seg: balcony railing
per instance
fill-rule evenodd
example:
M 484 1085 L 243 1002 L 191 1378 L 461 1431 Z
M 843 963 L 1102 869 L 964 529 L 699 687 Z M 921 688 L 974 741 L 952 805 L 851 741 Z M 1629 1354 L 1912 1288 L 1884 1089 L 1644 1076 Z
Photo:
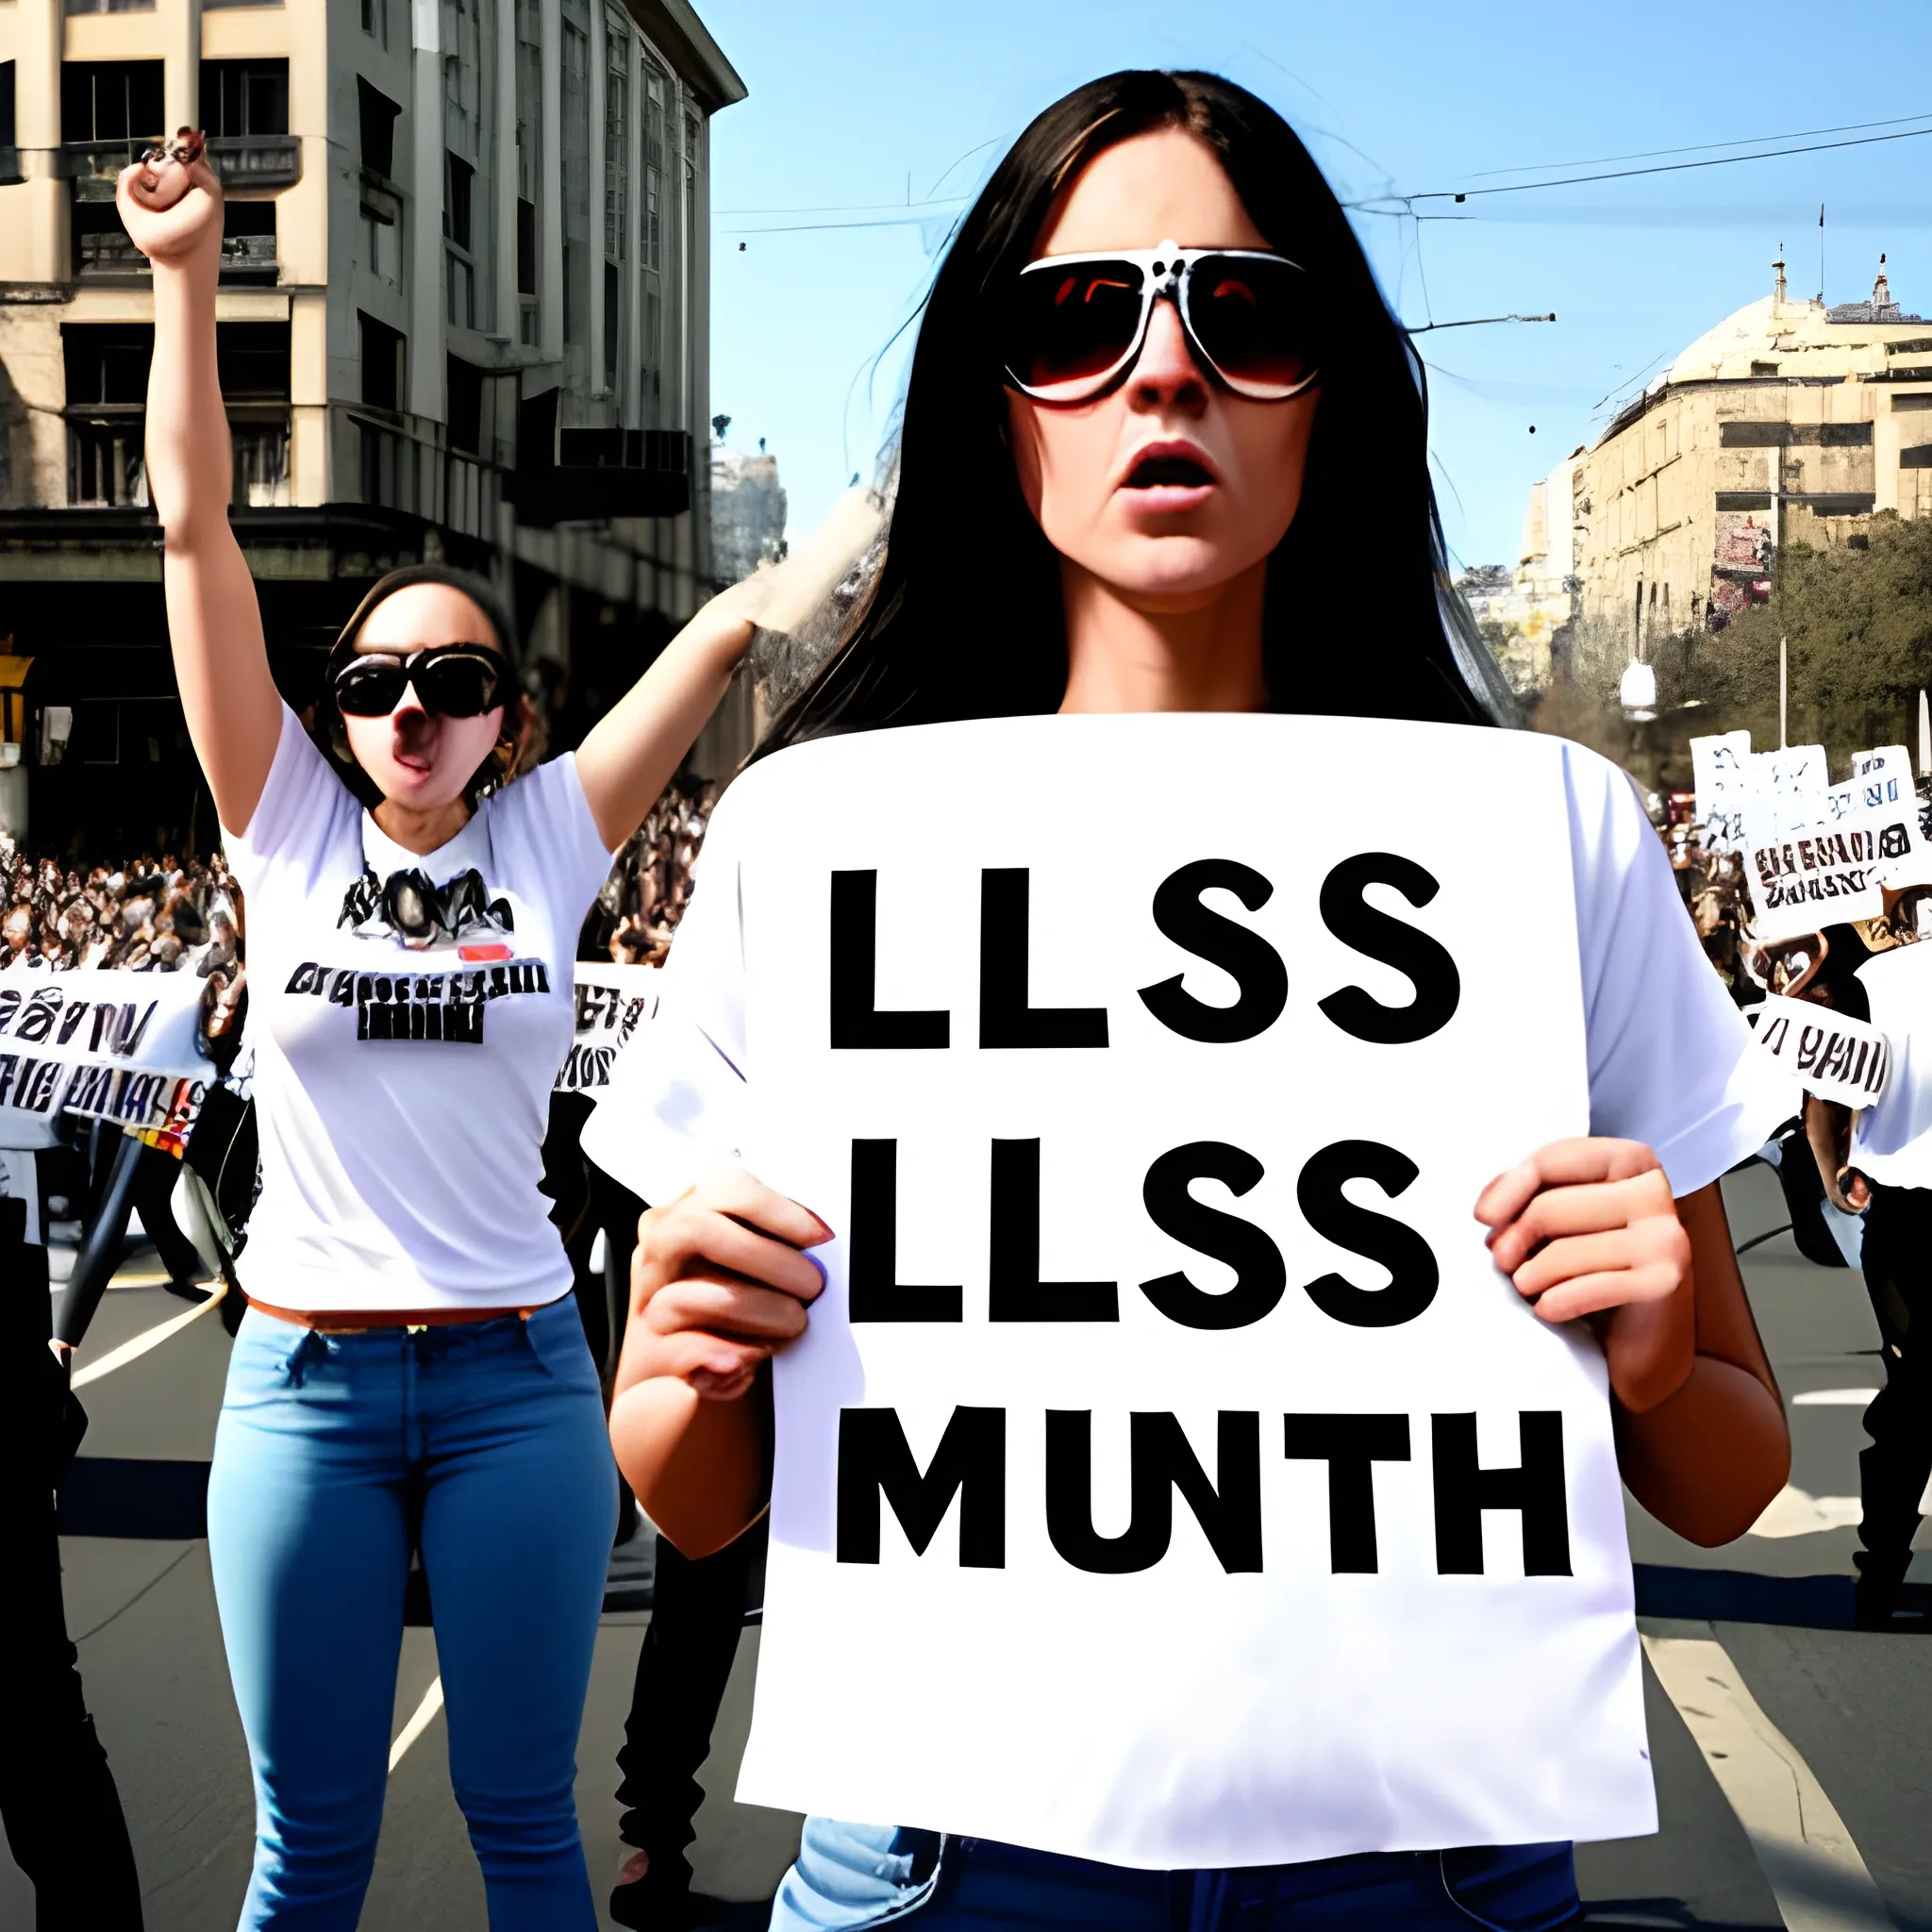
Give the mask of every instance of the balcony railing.
M 301 177 L 301 148 L 299 139 L 283 133 L 208 138 L 208 157 L 215 173 L 226 187 L 241 189 L 280 189 L 294 185 Z
M 112 201 L 119 174 L 159 140 L 158 136 L 119 138 L 89 142 L 64 142 L 54 154 L 54 171 L 58 177 L 73 181 L 75 199 L 86 201 Z
M 209 138 L 208 144 L 208 158 L 216 174 L 227 187 L 239 189 L 280 189 L 294 185 L 301 177 L 301 148 L 299 139 L 283 133 Z M 77 200 L 112 200 L 118 174 L 161 139 L 157 135 L 62 144 L 56 154 L 55 172 L 73 182 Z
M 151 275 L 151 264 L 119 227 L 108 230 L 82 232 L 75 236 L 76 275 L 83 280 L 120 280 Z M 272 234 L 224 237 L 219 278 L 228 284 L 274 284 L 279 275 L 275 239 Z
M 125 408 L 68 415 L 68 504 L 75 507 L 115 508 L 147 508 L 149 503 L 144 466 L 144 413 L 137 405 Z
M 366 505 L 400 510 L 487 542 L 496 541 L 504 473 L 494 465 L 464 453 L 445 450 L 392 424 L 359 415 L 352 417 L 358 431 L 361 501 Z
M 75 508 L 144 508 L 150 506 L 144 468 L 144 410 L 139 404 L 68 411 L 68 505 Z M 286 412 L 255 405 L 230 418 L 233 462 L 232 506 L 240 508 L 290 504 L 290 425 Z

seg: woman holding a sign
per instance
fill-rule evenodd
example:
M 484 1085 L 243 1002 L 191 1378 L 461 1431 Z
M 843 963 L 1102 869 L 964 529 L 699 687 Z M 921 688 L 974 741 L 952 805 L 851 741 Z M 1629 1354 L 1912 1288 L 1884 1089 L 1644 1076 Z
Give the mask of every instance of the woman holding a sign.
M 1665 1523 L 1706 1544 L 1740 1534 L 1784 1481 L 1790 1445 L 1714 1185 L 1788 1108 L 1701 954 L 1633 789 L 1587 752 L 1491 726 L 1505 701 L 1444 583 L 1417 361 L 1319 170 L 1267 106 L 1212 75 L 1123 73 L 1081 88 L 1027 128 L 962 222 L 926 303 L 904 411 L 898 491 L 882 578 L 857 625 L 720 807 L 668 970 L 659 1053 L 599 1109 L 586 1149 L 647 1200 L 611 1428 L 620 1462 L 655 1522 L 695 1557 L 773 1510 L 757 1720 L 740 1794 L 812 1812 L 774 1926 L 1079 1927 L 1557 1926 L 1578 1911 L 1568 1840 L 1654 1828 L 1618 1473 Z M 1547 924 L 1575 934 L 1526 967 L 1499 916 L 1476 799 L 1521 798 L 1526 872 L 1556 881 Z M 1001 826 L 984 797 L 1030 797 L 1024 825 Z M 1131 1477 L 1100 1467 L 1129 1435 Z
M 256 591 L 227 517 L 233 475 L 216 350 L 223 195 L 193 135 L 122 173 L 119 211 L 154 272 L 155 337 L 147 414 L 147 477 L 165 531 L 164 575 L 174 656 L 187 718 L 248 904 L 262 1188 L 241 1273 L 250 1304 L 234 1349 L 208 1489 L 209 1547 L 224 1634 L 257 1784 L 258 1840 L 242 1926 L 354 1927 L 373 1866 L 385 1790 L 406 1577 L 420 1547 L 433 1602 L 455 1789 L 480 1860 L 494 1932 L 595 1925 L 573 1796 L 574 1759 L 617 1502 L 600 1391 L 571 1293 L 573 1274 L 538 1187 L 547 1098 L 573 1037 L 574 940 L 615 852 L 639 824 L 715 705 L 750 638 L 750 589 L 706 607 L 580 746 L 510 783 L 529 724 L 512 617 L 486 582 L 430 563 L 393 572 L 368 592 L 331 652 L 312 740 L 273 681 Z

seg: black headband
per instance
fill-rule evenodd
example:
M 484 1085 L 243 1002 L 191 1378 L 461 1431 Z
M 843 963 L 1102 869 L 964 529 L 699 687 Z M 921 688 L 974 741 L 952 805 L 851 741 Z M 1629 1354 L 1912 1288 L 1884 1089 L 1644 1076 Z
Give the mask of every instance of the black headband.
M 478 606 L 496 635 L 497 646 L 515 671 L 521 671 L 522 658 L 516 625 L 509 608 L 494 586 L 479 575 L 441 563 L 430 561 L 408 565 L 388 573 L 372 586 L 343 626 L 329 653 L 329 664 L 335 664 L 353 644 L 374 608 L 394 592 L 418 583 L 443 584 L 461 592 Z

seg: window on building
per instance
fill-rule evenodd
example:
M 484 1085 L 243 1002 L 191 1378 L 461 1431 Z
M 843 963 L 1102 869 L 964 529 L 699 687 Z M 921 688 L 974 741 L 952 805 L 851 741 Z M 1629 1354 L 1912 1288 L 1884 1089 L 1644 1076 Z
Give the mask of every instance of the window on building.
M 203 10 L 233 8 L 257 7 L 277 7 L 284 4 L 284 0 L 202 0 Z
M 363 264 L 373 275 L 393 287 L 400 287 L 401 253 L 400 204 L 395 198 L 366 187 L 360 208 L 363 246 Z
M 274 199 L 243 200 L 229 197 L 224 199 L 223 276 L 242 279 L 256 277 L 273 283 L 277 272 L 276 239 L 276 204 Z
M 399 410 L 404 392 L 406 340 L 401 332 L 358 309 L 361 358 L 361 401 L 367 406 L 391 411 Z
M 526 345 L 536 346 L 540 339 L 539 300 L 541 286 L 539 211 L 541 202 L 542 90 L 541 16 L 538 0 L 515 0 L 515 102 L 517 283 L 520 313 L 519 341 Z
M 648 276 L 643 297 L 639 346 L 641 359 L 640 384 L 640 414 L 641 427 L 661 427 L 660 415 L 662 378 L 662 308 L 660 291 L 651 285 L 657 278 Z
M 652 271 L 662 270 L 662 209 L 664 187 L 667 91 L 667 75 L 654 64 L 647 61 L 644 72 L 645 107 L 643 154 L 645 200 L 641 254 L 644 267 Z
M 200 107 L 202 130 L 215 138 L 287 134 L 289 130 L 289 83 L 287 59 L 254 59 L 250 60 L 203 60 L 200 70 Z
M 388 22 L 388 0 L 360 0 L 360 18 L 362 30 L 375 40 L 386 49 L 389 43 Z
M 443 227 L 444 237 L 467 251 L 472 245 L 473 191 L 475 172 L 473 166 L 459 156 L 445 151 L 446 169 Z
M 618 348 L 621 315 L 621 270 L 617 264 L 606 260 L 603 269 L 603 386 L 608 390 L 615 390 L 619 364 Z
M 475 325 L 475 265 L 474 258 L 473 201 L 475 169 L 458 155 L 445 151 L 445 188 L 442 224 L 446 245 L 446 319 L 453 325 L 471 328 Z
M 219 322 L 216 328 L 218 371 L 225 402 L 289 403 L 291 391 L 291 325 L 285 322 Z
M 567 345 L 580 347 L 588 342 L 590 308 L 589 212 L 591 201 L 589 173 L 589 34 L 566 14 L 562 24 L 561 140 L 564 302 L 563 333 Z
M 160 137 L 166 118 L 163 106 L 163 62 L 157 60 L 113 62 L 63 62 L 61 69 L 61 136 L 63 142 L 92 143 L 121 140 L 153 140 Z
M 394 176 L 394 128 L 402 107 L 358 75 L 357 81 L 358 100 L 360 156 L 363 168 L 387 179 Z
M 451 449 L 473 455 L 482 455 L 482 409 L 485 371 L 462 358 L 453 355 L 446 357 L 446 404 L 448 442 Z
M 628 159 L 629 42 L 612 31 L 607 33 L 608 63 L 605 92 L 604 253 L 607 260 L 622 262 L 626 257 Z
M 104 14 L 154 10 L 155 0 L 66 0 L 65 11 L 67 15 Z
M 10 148 L 16 145 L 15 75 L 17 70 L 13 60 L 0 61 L 0 148 Z
M 61 331 L 67 406 L 70 409 L 104 406 L 144 406 L 153 344 L 152 325 L 151 324 L 63 325 Z

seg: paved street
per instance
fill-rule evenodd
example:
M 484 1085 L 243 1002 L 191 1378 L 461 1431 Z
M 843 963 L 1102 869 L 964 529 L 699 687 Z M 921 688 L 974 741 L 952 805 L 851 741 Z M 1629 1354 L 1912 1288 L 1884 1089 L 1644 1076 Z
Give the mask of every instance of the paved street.
M 1750 1292 L 1790 1408 L 1796 1450 L 1792 1486 L 1755 1534 L 1718 1553 L 1688 1546 L 1632 1510 L 1632 1537 L 1647 1644 L 1649 1717 L 1664 1828 L 1655 1839 L 1585 1847 L 1578 1856 L 1593 1925 L 1621 1927 L 1932 1929 L 1932 1643 L 1850 1632 L 1847 1622 L 1862 1391 L 1875 1387 L 1877 1341 L 1856 1274 L 1813 1269 L 1779 1235 L 1746 1256 Z M 219 1932 L 233 1922 L 250 1857 L 251 1810 L 244 1751 L 226 1683 L 203 1542 L 186 1534 L 65 1538 L 67 1608 L 90 1694 L 127 1808 L 153 1932 Z M 81 1394 L 92 1419 L 83 1467 L 62 1506 L 108 1524 L 136 1497 L 148 1527 L 165 1532 L 183 1480 L 158 1465 L 207 1461 L 229 1343 L 211 1314 L 90 1382 Z M 408 1631 L 395 1703 L 395 1734 L 416 1734 L 393 1770 L 378 1865 L 363 1923 L 373 1932 L 484 1926 L 482 1890 L 449 1788 L 441 1712 L 414 1724 L 436 1674 L 431 1633 Z M 706 1784 L 695 1857 L 700 1889 L 740 1902 L 767 1898 L 795 1841 L 795 1819 L 733 1805 L 729 1795 L 748 1718 L 758 1633 L 746 1630 Z M 645 1612 L 613 1610 L 604 1619 L 579 1757 L 578 1802 L 600 1900 L 618 1865 L 613 1762 Z M 132 1253 L 77 1361 L 80 1374 L 189 1309 L 157 1286 L 152 1252 Z M 1785 1220 L 1774 1177 L 1757 1167 L 1725 1184 L 1740 1242 Z M 27 1932 L 31 1891 L 0 1852 L 0 1932 Z M 1914 1581 L 1932 1585 L 1931 1552 L 1916 1559 Z

